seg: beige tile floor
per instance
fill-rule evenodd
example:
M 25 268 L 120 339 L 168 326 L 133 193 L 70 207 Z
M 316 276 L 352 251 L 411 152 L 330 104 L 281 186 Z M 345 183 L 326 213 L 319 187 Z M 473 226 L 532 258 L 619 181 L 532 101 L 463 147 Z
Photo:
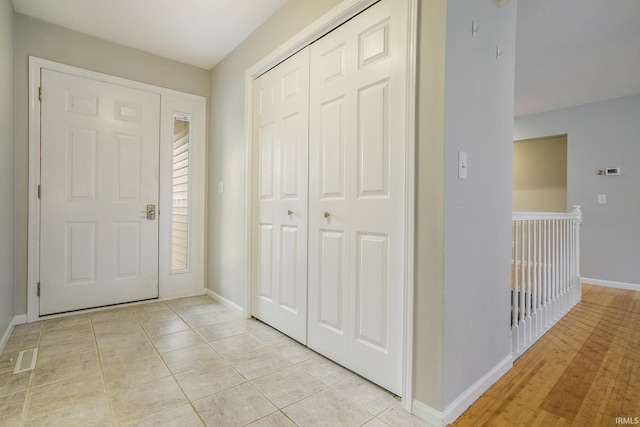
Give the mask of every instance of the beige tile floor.
M 424 422 L 401 410 L 397 399 L 385 391 L 292 340 L 259 321 L 244 319 L 207 296 L 202 296 L 109 309 L 16 326 L 0 359 L 0 426 L 246 426 L 427 426 Z M 35 370 L 16 375 L 12 373 L 18 352 L 36 347 L 40 350 Z

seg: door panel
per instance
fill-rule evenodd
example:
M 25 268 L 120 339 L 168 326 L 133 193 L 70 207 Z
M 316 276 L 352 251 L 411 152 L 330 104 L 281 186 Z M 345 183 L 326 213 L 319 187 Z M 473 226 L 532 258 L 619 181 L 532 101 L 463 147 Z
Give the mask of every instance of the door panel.
M 345 242 L 344 233 L 340 232 L 321 230 L 321 244 L 319 268 L 318 293 L 317 303 L 318 305 L 318 323 L 322 326 L 338 334 L 344 334 L 344 300 L 345 290 L 344 275 L 345 267 L 344 263 L 345 255 Z
M 117 162 L 116 167 L 117 192 L 116 201 L 120 202 L 131 201 L 136 201 L 140 199 L 140 184 L 142 171 L 141 170 L 141 160 L 140 156 L 141 144 L 140 138 L 136 136 L 126 135 L 116 135 Z
M 283 199 L 300 199 L 299 179 L 299 175 L 301 167 L 300 163 L 299 146 L 299 130 L 301 126 L 307 127 L 300 122 L 302 116 L 298 113 L 282 119 L 282 160 L 281 193 Z
M 67 222 L 65 225 L 66 231 L 65 252 L 66 282 L 75 284 L 92 283 L 96 282 L 96 270 L 95 262 L 97 253 L 96 242 L 96 223 Z
M 69 199 L 76 201 L 88 200 L 95 201 L 96 193 L 96 176 L 97 172 L 96 168 L 97 160 L 96 156 L 97 152 L 97 135 L 94 130 L 78 129 L 70 128 L 67 133 L 66 150 L 68 159 L 69 171 L 69 179 L 67 180 Z
M 253 288 L 252 314 L 302 343 L 306 343 L 307 287 L 306 288 L 307 268 L 306 248 L 307 244 L 308 156 L 308 96 L 309 62 L 308 47 L 255 80 L 253 89 L 255 94 L 253 139 L 255 180 L 253 192 L 256 196 L 253 209 L 253 235 L 259 240 L 253 247 L 252 283 Z
M 308 342 L 310 347 L 399 395 L 402 381 L 404 265 L 405 181 L 405 114 L 406 62 L 404 12 L 396 8 L 398 3 L 381 1 L 311 46 L 310 108 L 309 269 L 309 309 Z M 320 301 L 312 302 L 315 295 Z
M 43 99 L 41 105 L 42 136 L 41 141 L 41 241 L 40 274 L 41 288 L 40 315 L 49 314 L 158 297 L 158 224 L 141 213 L 148 204 L 158 205 L 159 158 L 159 119 L 160 99 L 158 95 L 42 69 Z
M 115 274 L 114 275 L 116 279 L 139 276 L 140 272 L 140 267 L 141 261 L 139 256 L 141 252 L 140 243 L 140 227 L 138 222 L 121 222 L 115 224 L 115 251 L 114 258 L 116 262 Z
M 389 186 L 389 131 L 389 115 L 387 110 L 389 82 L 383 81 L 358 91 L 358 156 L 357 163 L 358 197 L 378 196 L 388 196 Z
M 389 266 L 388 235 L 362 234 L 357 234 L 356 277 L 355 322 L 355 339 L 376 347 L 378 351 L 386 351 L 388 342 L 389 290 L 388 274 Z
M 260 169 L 260 200 L 272 200 L 274 196 L 274 161 L 275 137 L 274 133 L 276 132 L 274 123 L 270 123 L 260 128 L 259 143 L 259 157 L 261 161 Z
M 283 226 L 281 230 L 281 250 L 280 261 L 281 281 L 280 294 L 279 296 L 281 308 L 288 309 L 295 313 L 297 310 L 297 296 L 299 281 L 297 270 L 299 263 L 299 258 L 305 255 L 305 248 L 299 248 L 298 245 L 300 238 L 298 231 L 298 227 L 292 226 Z
M 259 293 L 260 299 L 272 303 L 273 301 L 272 291 L 273 283 L 273 249 L 274 245 L 273 232 L 274 227 L 273 224 L 260 224 L 260 258 L 259 281 Z
M 332 198 L 340 198 L 344 199 L 346 195 L 345 186 L 347 182 L 345 175 L 345 165 L 347 130 L 345 102 L 344 97 L 337 98 L 321 105 L 319 129 L 320 135 L 319 142 L 320 146 L 318 152 L 320 164 L 318 170 L 319 174 L 320 194 L 323 199 Z

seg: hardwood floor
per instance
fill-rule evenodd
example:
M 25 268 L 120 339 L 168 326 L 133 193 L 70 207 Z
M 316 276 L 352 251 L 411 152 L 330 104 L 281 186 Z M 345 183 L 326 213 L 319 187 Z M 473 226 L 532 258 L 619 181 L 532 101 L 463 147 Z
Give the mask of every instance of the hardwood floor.
M 451 425 L 460 427 L 469 426 L 609 426 L 638 424 L 640 413 L 640 292 L 583 285 L 583 299 L 543 337 L 515 362 L 513 368 L 484 394 Z

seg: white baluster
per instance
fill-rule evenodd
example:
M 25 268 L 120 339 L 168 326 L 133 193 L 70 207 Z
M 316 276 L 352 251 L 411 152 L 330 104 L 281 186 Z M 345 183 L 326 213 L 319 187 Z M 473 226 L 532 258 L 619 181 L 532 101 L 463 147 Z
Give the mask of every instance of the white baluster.
M 514 213 L 512 223 L 512 259 L 513 266 L 511 274 L 512 278 L 511 318 L 512 326 L 512 352 L 515 358 L 520 355 L 573 306 L 580 300 L 579 230 L 582 217 L 580 209 L 577 205 L 570 214 L 536 213 Z
M 558 283 L 557 275 L 558 269 L 558 262 L 557 258 L 558 254 L 558 243 L 557 228 L 558 224 L 557 220 L 552 220 L 552 240 L 551 244 L 552 258 L 552 290 L 553 297 L 552 314 L 552 323 L 555 322 L 557 313 Z
M 526 311 L 525 299 L 526 287 L 526 283 L 524 266 L 525 260 L 525 221 L 521 221 L 520 234 L 521 232 L 521 246 L 520 269 L 519 306 L 520 330 L 519 338 L 520 348 L 524 348 L 526 332 L 528 326 L 525 319 Z
M 545 232 L 544 233 L 544 261 L 545 275 L 544 273 L 545 281 L 545 329 L 549 326 L 550 322 L 551 298 L 551 271 L 550 267 L 551 261 L 550 240 L 550 229 L 551 229 L 549 220 L 545 220 L 544 223 Z
M 535 338 L 540 334 L 539 310 L 538 293 L 538 269 L 539 265 L 538 258 L 538 220 L 533 221 L 533 273 L 533 280 L 532 284 L 533 292 L 531 293 L 532 305 L 531 303 L 533 314 L 532 313 L 533 332 Z
M 527 252 L 526 275 L 526 285 L 525 298 L 527 321 L 528 329 L 526 339 L 529 346 L 533 337 L 532 327 L 533 329 L 532 316 L 532 303 L 531 299 L 532 293 L 532 272 L 531 245 L 532 237 L 531 228 L 532 220 L 527 220 L 527 246 L 526 250 Z

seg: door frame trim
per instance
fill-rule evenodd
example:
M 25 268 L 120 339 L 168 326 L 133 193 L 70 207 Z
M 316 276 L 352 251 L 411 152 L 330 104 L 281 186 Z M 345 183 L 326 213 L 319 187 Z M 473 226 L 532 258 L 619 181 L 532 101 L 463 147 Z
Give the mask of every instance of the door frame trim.
M 402 392 L 401 407 L 411 414 L 413 397 L 413 348 L 414 312 L 415 208 L 415 150 L 417 63 L 418 25 L 418 0 L 390 0 L 396 2 L 403 2 L 407 11 L 407 27 L 408 37 L 407 44 L 406 107 L 405 133 L 407 138 L 407 145 L 405 163 L 406 168 L 405 183 L 406 188 L 405 205 L 405 240 L 403 345 Z M 355 16 L 380 0 L 345 0 L 247 70 L 245 74 L 245 243 L 244 317 L 251 318 L 252 296 L 252 242 L 253 182 L 254 176 L 252 168 L 253 160 L 253 143 L 252 136 L 253 114 L 253 81 L 262 74 Z
M 193 187 L 194 197 L 205 201 L 206 172 L 204 161 L 206 157 L 206 98 L 199 96 L 113 76 L 76 67 L 32 56 L 29 56 L 29 147 L 28 216 L 27 299 L 27 322 L 34 322 L 51 316 L 39 316 L 39 298 L 37 294 L 37 285 L 40 280 L 39 274 L 40 256 L 40 200 L 38 196 L 38 187 L 40 183 L 40 166 L 41 156 L 40 149 L 41 125 L 39 91 L 41 80 L 41 69 L 46 69 L 88 79 L 154 93 L 160 95 L 160 115 L 165 104 L 165 98 L 178 98 L 202 105 L 202 128 L 199 132 L 203 137 L 193 140 L 194 146 L 201 154 L 194 158 L 199 159 L 195 165 L 196 174 L 203 182 L 202 188 Z M 205 259 L 204 250 L 205 241 L 204 237 L 206 212 L 204 204 L 198 218 L 194 218 L 194 224 L 203 231 L 192 235 L 198 236 L 198 267 L 195 273 L 199 278 L 198 295 L 205 293 L 204 263 Z M 173 297 L 165 288 L 159 267 L 158 299 Z M 165 136 L 160 125 L 160 141 L 164 141 Z M 159 227 L 159 243 L 164 238 Z M 162 165 L 159 170 L 162 174 Z

